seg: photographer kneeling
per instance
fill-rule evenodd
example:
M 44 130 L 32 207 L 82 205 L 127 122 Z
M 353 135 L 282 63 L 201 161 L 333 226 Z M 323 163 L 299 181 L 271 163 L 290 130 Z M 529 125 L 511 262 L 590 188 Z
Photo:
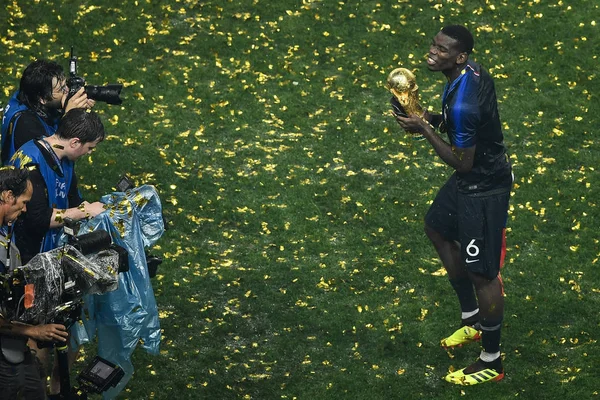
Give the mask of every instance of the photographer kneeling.
M 45 383 L 40 375 L 38 365 L 35 358 L 27 346 L 28 339 L 39 341 L 66 341 L 68 333 L 63 325 L 55 324 L 38 325 L 34 326 L 7 321 L 0 314 L 0 399 L 13 400 L 17 398 L 23 398 L 29 400 L 42 400 L 46 398 L 45 389 Z M 12 234 L 12 225 L 22 212 L 26 211 L 28 203 L 32 196 L 33 188 L 27 170 L 10 167 L 1 167 L 0 172 L 0 219 L 2 235 L 0 237 L 0 273 L 6 273 L 21 265 L 18 249 L 11 240 Z

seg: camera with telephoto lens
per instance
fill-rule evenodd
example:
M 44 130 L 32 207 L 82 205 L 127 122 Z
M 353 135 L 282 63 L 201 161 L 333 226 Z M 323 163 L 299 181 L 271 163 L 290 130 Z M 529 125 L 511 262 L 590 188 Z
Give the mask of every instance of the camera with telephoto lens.
M 106 231 L 99 229 L 89 233 L 76 236 L 79 227 L 75 221 L 66 219 L 65 227 L 67 242 L 61 247 L 36 255 L 25 265 L 8 272 L 0 273 L 0 309 L 3 319 L 36 325 L 52 323 L 63 324 L 68 330 L 77 321 L 81 319 L 84 296 L 90 294 L 102 294 L 115 290 L 118 285 L 117 274 L 129 269 L 127 250 L 113 243 L 110 234 Z M 120 366 L 98 356 L 77 376 L 78 387 L 71 387 L 67 344 L 56 341 L 47 342 L 37 341 L 38 348 L 54 347 L 56 351 L 61 393 L 48 397 L 52 399 L 69 400 L 88 400 L 88 394 L 99 394 L 118 385 L 125 374 Z M 5 342 L 3 337 L 3 355 L 6 349 L 10 355 L 16 353 Z
M 97 230 L 77 237 L 79 226 L 78 222 L 66 217 L 64 223 L 64 229 L 67 239 L 66 245 L 60 258 L 60 269 L 62 273 L 62 291 L 58 299 L 59 303 L 49 314 L 52 318 L 47 322 L 63 324 L 68 330 L 80 317 L 84 294 L 89 291 L 93 291 L 93 287 L 88 282 L 89 278 L 94 278 L 99 284 L 96 288 L 101 287 L 108 282 L 96 275 L 94 271 L 85 266 L 80 259 L 80 255 L 86 256 L 93 255 L 100 256 L 95 262 L 110 264 L 110 269 L 121 273 L 129 270 L 128 253 L 126 249 L 113 243 L 110 234 L 104 230 Z M 54 346 L 52 342 L 42 342 L 37 344 L 39 348 Z M 112 259 L 108 254 L 113 254 Z M 103 292 L 104 288 L 98 291 Z
M 75 221 L 69 218 L 64 218 L 63 230 L 66 235 L 68 244 L 76 249 L 84 255 L 95 253 L 109 249 L 118 254 L 117 268 L 119 273 L 129 271 L 128 252 L 122 247 L 113 243 L 110 234 L 106 231 L 101 229 L 79 236 L 78 237 L 79 227 L 79 221 Z
M 73 53 L 73 47 L 71 47 L 69 66 L 69 76 L 67 80 L 67 86 L 69 90 L 67 101 L 83 87 L 88 98 L 97 101 L 99 101 L 114 105 L 118 105 L 122 104 L 122 99 L 119 97 L 123 86 L 122 84 L 109 84 L 105 86 L 91 85 L 86 85 L 85 80 L 77 75 L 77 58 Z

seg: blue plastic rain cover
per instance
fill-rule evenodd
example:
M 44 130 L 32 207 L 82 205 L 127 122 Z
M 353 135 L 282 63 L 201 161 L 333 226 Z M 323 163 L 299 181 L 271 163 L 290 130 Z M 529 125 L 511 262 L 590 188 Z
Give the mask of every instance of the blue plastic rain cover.
M 130 357 L 138 343 L 151 354 L 158 355 L 161 334 L 157 307 L 148 271 L 144 249 L 155 243 L 164 233 L 161 202 L 155 188 L 149 185 L 144 185 L 125 192 L 117 192 L 104 196 L 101 200 L 107 207 L 106 211 L 80 225 L 78 235 L 84 234 L 99 229 L 109 232 L 114 243 L 125 248 L 129 254 L 129 271 L 118 275 L 119 284 L 117 290 L 100 295 L 86 295 L 82 315 L 83 324 L 76 324 L 71 332 L 75 341 L 79 344 L 87 343 L 98 333 L 98 355 L 120 366 L 124 369 L 125 375 L 118 385 L 104 393 L 104 399 L 112 399 L 125 387 L 133 373 L 133 367 Z

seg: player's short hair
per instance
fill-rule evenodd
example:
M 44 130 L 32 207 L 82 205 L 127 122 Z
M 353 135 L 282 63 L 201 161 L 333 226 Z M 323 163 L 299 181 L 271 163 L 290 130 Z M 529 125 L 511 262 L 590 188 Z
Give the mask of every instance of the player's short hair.
M 471 54 L 473 50 L 474 44 L 474 39 L 472 35 L 469 30 L 465 27 L 461 25 L 450 25 L 445 27 L 441 31 L 442 33 L 454 39 L 458 42 L 459 50 L 461 52 L 466 52 L 467 54 Z
M 42 60 L 36 60 L 27 66 L 22 75 L 20 82 L 18 100 L 26 105 L 31 109 L 38 109 L 41 105 L 41 100 L 51 101 L 53 97 L 53 78 L 56 78 L 59 83 L 65 78 L 63 67 L 54 61 Z
M 14 197 L 16 198 L 23 194 L 26 191 L 29 179 L 29 171 L 26 169 L 20 169 L 16 167 L 12 166 L 5 166 L 0 168 L 0 193 L 7 191 L 11 191 Z M 0 202 L 2 202 L 1 197 Z
M 89 112 L 82 108 L 77 108 L 69 111 L 61 118 L 56 134 L 60 139 L 69 139 L 78 138 L 82 144 L 104 139 L 105 135 L 104 127 L 98 115 L 92 111 Z

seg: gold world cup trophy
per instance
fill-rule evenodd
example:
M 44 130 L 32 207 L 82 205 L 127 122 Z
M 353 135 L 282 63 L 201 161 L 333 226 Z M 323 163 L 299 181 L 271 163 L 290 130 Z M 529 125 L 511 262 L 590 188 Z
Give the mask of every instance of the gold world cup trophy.
M 387 82 L 387 86 L 389 90 L 393 95 L 390 100 L 394 114 L 399 116 L 406 117 L 413 114 L 423 117 L 423 109 L 419 102 L 419 98 L 418 87 L 415 76 L 411 71 L 405 68 L 396 68 L 388 75 Z M 415 134 L 415 138 L 418 139 L 424 138 L 419 134 Z

